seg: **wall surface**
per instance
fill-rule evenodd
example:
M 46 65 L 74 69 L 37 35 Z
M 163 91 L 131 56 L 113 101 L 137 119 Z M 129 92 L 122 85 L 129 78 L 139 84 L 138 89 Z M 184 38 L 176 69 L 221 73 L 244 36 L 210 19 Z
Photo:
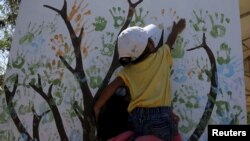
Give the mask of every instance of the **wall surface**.
M 141 0 L 137 1 L 123 0 L 80 0 L 68 1 L 58 0 L 54 1 L 40 0 L 26 0 L 21 3 L 16 29 L 9 58 L 8 66 L 5 76 L 5 95 L 0 95 L 0 140 L 40 140 L 45 141 L 72 140 L 93 140 L 96 132 L 94 118 L 92 114 L 92 103 L 121 67 L 117 60 L 116 39 L 119 33 L 126 27 L 135 25 L 142 26 L 153 23 L 164 29 L 165 40 L 170 32 L 173 21 L 177 21 L 181 18 L 185 18 L 187 22 L 186 29 L 180 35 L 175 43 L 173 52 L 174 62 L 172 78 L 174 111 L 180 116 L 179 130 L 183 140 L 207 140 L 207 124 L 246 124 L 246 104 L 242 48 L 241 39 L 239 6 L 238 1 L 232 0 L 202 0 L 176 0 Z

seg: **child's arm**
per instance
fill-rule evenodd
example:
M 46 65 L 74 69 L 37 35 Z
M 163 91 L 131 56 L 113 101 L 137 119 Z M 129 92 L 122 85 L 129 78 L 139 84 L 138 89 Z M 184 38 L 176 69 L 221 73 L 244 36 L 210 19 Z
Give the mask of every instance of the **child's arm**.
M 96 102 L 94 106 L 94 110 L 96 119 L 97 122 L 99 114 L 101 109 L 109 99 L 115 92 L 117 89 L 118 88 L 125 85 L 124 81 L 119 77 L 118 77 L 114 79 L 104 90 L 101 94 L 100 96 Z
M 174 44 L 177 37 L 179 33 L 181 33 L 185 27 L 186 23 L 185 19 L 180 19 L 177 24 L 174 22 L 170 35 L 169 35 L 167 40 L 166 43 L 170 48 L 171 49 L 173 49 L 173 44 Z

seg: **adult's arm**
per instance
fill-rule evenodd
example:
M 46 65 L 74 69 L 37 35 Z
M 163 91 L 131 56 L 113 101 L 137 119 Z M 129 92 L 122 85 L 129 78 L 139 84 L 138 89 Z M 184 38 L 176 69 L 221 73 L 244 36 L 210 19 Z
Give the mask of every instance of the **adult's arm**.
M 94 110 L 96 119 L 97 121 L 100 113 L 100 111 L 101 109 L 110 98 L 115 92 L 117 89 L 118 88 L 122 86 L 125 86 L 125 84 L 121 77 L 118 77 L 116 78 L 105 88 L 96 102 L 94 106 Z

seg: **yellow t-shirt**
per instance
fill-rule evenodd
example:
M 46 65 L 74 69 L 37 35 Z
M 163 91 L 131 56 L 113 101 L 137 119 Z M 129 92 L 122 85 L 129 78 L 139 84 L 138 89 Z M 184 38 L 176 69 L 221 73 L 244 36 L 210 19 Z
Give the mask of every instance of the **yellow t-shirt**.
M 158 49 L 157 52 L 151 54 L 145 59 L 141 62 L 124 67 L 118 74 L 129 88 L 131 96 L 131 101 L 128 107 L 128 112 L 131 112 L 134 108 L 139 107 L 152 107 L 167 106 L 171 106 L 172 97 L 171 92 L 170 76 L 172 63 L 172 59 L 170 51 L 168 45 L 164 45 Z

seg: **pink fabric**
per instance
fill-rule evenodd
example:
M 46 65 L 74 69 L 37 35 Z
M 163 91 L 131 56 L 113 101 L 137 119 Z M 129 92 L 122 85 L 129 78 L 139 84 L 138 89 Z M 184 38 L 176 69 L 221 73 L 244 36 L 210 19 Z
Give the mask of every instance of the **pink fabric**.
M 141 136 L 136 139 L 136 141 L 164 141 L 160 139 L 159 138 L 152 135 L 144 135 L 146 136 Z
M 134 135 L 134 132 L 130 131 L 125 131 L 127 132 L 124 132 L 118 135 L 117 136 L 110 139 L 107 141 L 131 141 L 129 140 L 132 135 Z M 144 135 L 146 136 L 141 136 L 136 139 L 136 141 L 164 141 L 152 135 Z M 176 134 L 174 138 L 174 141 L 182 141 L 180 134 Z
M 174 136 L 174 141 L 182 141 L 182 139 L 179 133 Z
M 110 139 L 107 141 L 129 141 L 129 138 L 135 133 L 131 131 L 127 131 L 125 132 L 124 132 L 118 135 L 117 136 Z M 136 139 L 136 141 L 164 141 L 152 135 L 144 135 L 146 136 L 141 136 Z
M 131 131 L 127 131 L 125 132 L 124 132 L 118 135 L 117 136 L 110 139 L 107 141 L 129 141 L 129 138 L 135 133 Z

